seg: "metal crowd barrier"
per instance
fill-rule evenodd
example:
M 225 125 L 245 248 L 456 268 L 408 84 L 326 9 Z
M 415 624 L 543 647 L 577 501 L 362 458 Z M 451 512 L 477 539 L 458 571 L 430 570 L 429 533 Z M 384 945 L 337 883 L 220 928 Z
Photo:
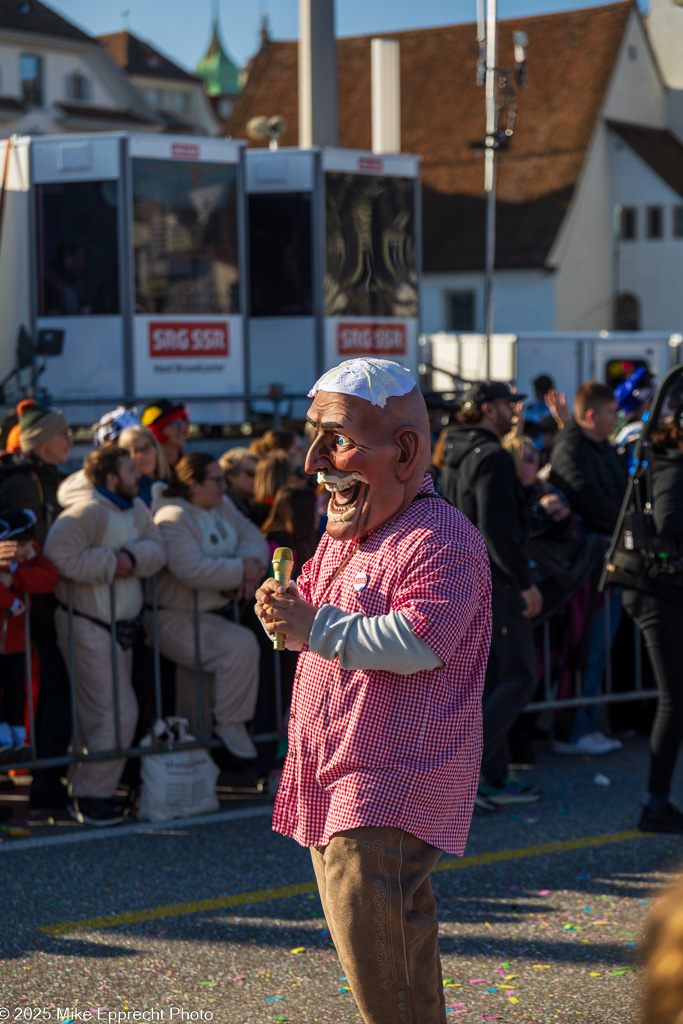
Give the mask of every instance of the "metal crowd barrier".
M 0 770 L 62 766 L 79 762 L 146 756 L 181 749 L 222 747 L 220 740 L 205 733 L 200 624 L 197 591 L 193 593 L 195 695 L 197 726 L 194 740 L 175 743 L 158 740 L 149 745 L 124 747 L 121 742 L 120 699 L 120 685 L 117 653 L 115 585 L 110 585 L 111 620 L 108 627 L 111 639 L 112 699 L 116 743 L 114 749 L 103 751 L 89 751 L 82 748 L 79 738 L 75 681 L 76 655 L 73 626 L 74 613 L 72 583 L 67 580 L 68 660 L 67 668 L 71 701 L 71 720 L 72 734 L 70 751 L 61 757 L 37 758 L 35 743 L 35 713 L 32 675 L 30 614 L 25 613 L 26 682 L 31 749 L 31 760 L 2 764 Z M 530 702 L 524 710 L 530 712 L 657 698 L 657 690 L 643 688 L 642 643 L 639 631 L 635 628 L 634 661 L 634 689 L 617 692 L 613 689 L 610 607 L 606 600 L 604 622 L 606 651 L 604 684 L 600 695 L 587 696 L 582 693 L 582 673 L 578 670 L 574 676 L 574 697 L 558 697 L 557 684 L 553 683 L 550 650 L 550 621 L 543 624 L 543 699 Z M 157 592 L 157 576 L 147 580 L 147 607 L 151 614 L 154 705 L 150 721 L 150 729 L 156 719 L 163 718 Z M 280 655 L 272 651 L 272 675 L 275 722 L 282 723 L 283 703 Z M 277 729 L 252 736 L 253 741 L 272 741 L 285 738 L 285 734 Z M 239 604 L 234 601 L 234 620 L 239 621 Z M 30 607 L 28 594 L 23 594 L 26 608 Z
M 0 766 L 0 773 L 18 769 L 58 767 L 76 763 L 143 756 L 177 750 L 204 748 L 223 748 L 221 741 L 212 735 L 206 735 L 204 720 L 200 623 L 197 591 L 193 591 L 193 602 L 197 727 L 192 729 L 195 739 L 178 742 L 155 740 L 149 745 L 123 746 L 121 742 L 120 688 L 116 630 L 116 606 L 115 585 L 110 583 L 110 622 L 101 626 L 109 630 L 112 683 L 112 705 L 115 733 L 115 748 L 108 750 L 89 751 L 83 748 L 79 738 L 76 686 L 76 654 L 73 625 L 74 616 L 72 580 L 67 580 L 68 652 L 66 668 L 69 680 L 71 723 L 71 740 L 69 752 L 60 757 L 38 758 L 36 750 L 35 714 L 31 652 L 30 598 L 28 594 L 22 595 L 26 610 L 25 617 L 25 673 L 31 758 L 13 762 L 3 762 Z M 157 590 L 157 576 L 147 579 L 147 606 L 151 614 L 153 677 L 153 708 L 150 718 L 150 731 L 155 721 L 163 717 Z M 275 721 L 281 724 L 283 707 L 281 662 L 278 653 L 272 650 L 272 674 Z M 284 739 L 285 733 L 278 729 L 268 732 L 252 735 L 254 743 Z M 233 603 L 233 619 L 239 623 L 239 604 L 236 599 Z
M 604 680 L 601 693 L 595 696 L 587 696 L 583 694 L 583 674 L 580 670 L 574 671 L 574 683 L 575 697 L 558 698 L 557 693 L 558 684 L 553 684 L 550 651 L 550 619 L 542 625 L 543 658 L 543 699 L 530 702 L 525 708 L 525 712 L 531 712 L 605 704 L 621 703 L 655 698 L 659 695 L 657 689 L 643 687 L 642 655 L 643 645 L 640 631 L 634 622 L 634 689 L 615 692 L 613 688 L 611 615 L 610 600 L 606 598 L 604 606 L 605 667 Z

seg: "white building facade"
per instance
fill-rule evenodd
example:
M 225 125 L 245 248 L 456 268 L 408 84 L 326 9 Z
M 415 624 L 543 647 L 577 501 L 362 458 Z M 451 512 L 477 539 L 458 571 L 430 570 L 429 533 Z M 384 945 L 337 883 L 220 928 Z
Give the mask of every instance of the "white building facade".
M 679 0 L 650 0 L 650 14 L 646 24 L 633 6 L 572 198 L 543 268 L 496 271 L 494 286 L 494 330 L 498 332 L 611 330 L 618 327 L 651 331 L 680 331 L 683 325 L 683 150 L 683 6 Z M 422 328 L 427 334 L 437 330 L 480 331 L 484 329 L 483 271 L 424 275 L 422 293 Z M 654 130 L 653 145 L 662 154 L 659 160 L 635 151 L 626 140 L 628 128 Z M 533 53 L 530 49 L 529 73 L 533 75 Z

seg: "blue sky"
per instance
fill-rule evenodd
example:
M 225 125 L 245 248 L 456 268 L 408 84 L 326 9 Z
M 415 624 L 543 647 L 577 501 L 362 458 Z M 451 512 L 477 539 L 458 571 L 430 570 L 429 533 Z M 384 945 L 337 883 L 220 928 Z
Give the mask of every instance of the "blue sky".
M 49 5 L 91 34 L 118 31 L 128 24 L 122 13 L 128 9 L 131 31 L 150 42 L 184 67 L 192 69 L 204 53 L 209 41 L 214 0 L 70 0 L 45 0 Z M 373 0 L 336 0 L 337 34 L 343 36 L 435 26 L 460 22 L 475 22 L 477 0 Z M 273 38 L 294 40 L 298 35 L 298 0 L 218 0 L 223 40 L 233 58 L 241 66 L 258 48 L 261 13 L 268 9 Z M 498 0 L 499 19 L 603 5 L 595 0 Z M 640 0 L 642 10 L 646 5 L 645 0 Z

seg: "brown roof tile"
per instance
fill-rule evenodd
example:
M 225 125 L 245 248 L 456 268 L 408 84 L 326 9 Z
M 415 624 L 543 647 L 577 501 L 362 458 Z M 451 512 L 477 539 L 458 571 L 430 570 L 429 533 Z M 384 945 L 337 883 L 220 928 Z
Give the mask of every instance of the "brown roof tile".
M 108 51 L 117 64 L 132 75 L 156 76 L 187 81 L 196 83 L 200 80 L 176 64 L 148 43 L 126 30 L 119 32 L 101 35 L 97 39 Z
M 528 86 L 518 95 L 519 109 L 513 141 L 498 157 L 498 267 L 543 266 L 572 195 L 618 51 L 626 22 L 635 4 L 627 0 L 601 7 L 499 22 L 499 64 L 512 64 L 512 30 L 524 30 L 528 36 Z M 402 151 L 423 155 L 424 270 L 441 271 L 481 267 L 484 261 L 484 199 L 483 182 L 484 90 L 476 86 L 475 69 L 478 53 L 473 24 L 387 34 L 383 37 L 399 40 L 401 48 Z M 289 125 L 280 142 L 287 147 L 298 145 L 297 42 L 268 41 L 257 54 L 247 83 L 225 130 L 234 137 L 246 137 L 246 124 L 255 114 L 284 115 Z M 368 150 L 371 146 L 370 70 L 370 36 L 337 40 L 340 146 Z

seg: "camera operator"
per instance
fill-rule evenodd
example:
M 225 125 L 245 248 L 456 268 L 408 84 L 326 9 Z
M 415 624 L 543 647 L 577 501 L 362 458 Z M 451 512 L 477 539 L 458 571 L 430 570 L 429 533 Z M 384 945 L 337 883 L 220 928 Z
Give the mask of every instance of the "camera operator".
M 659 693 L 657 708 L 650 739 L 651 753 L 648 803 L 644 806 L 638 827 L 641 831 L 683 834 L 683 814 L 669 802 L 670 785 L 683 732 L 683 680 L 681 673 L 683 652 L 683 391 L 669 402 L 668 414 L 649 434 L 650 448 L 647 455 L 651 476 L 654 525 L 667 557 L 658 557 L 659 571 L 643 580 L 641 588 L 624 590 L 623 606 L 642 630 Z

